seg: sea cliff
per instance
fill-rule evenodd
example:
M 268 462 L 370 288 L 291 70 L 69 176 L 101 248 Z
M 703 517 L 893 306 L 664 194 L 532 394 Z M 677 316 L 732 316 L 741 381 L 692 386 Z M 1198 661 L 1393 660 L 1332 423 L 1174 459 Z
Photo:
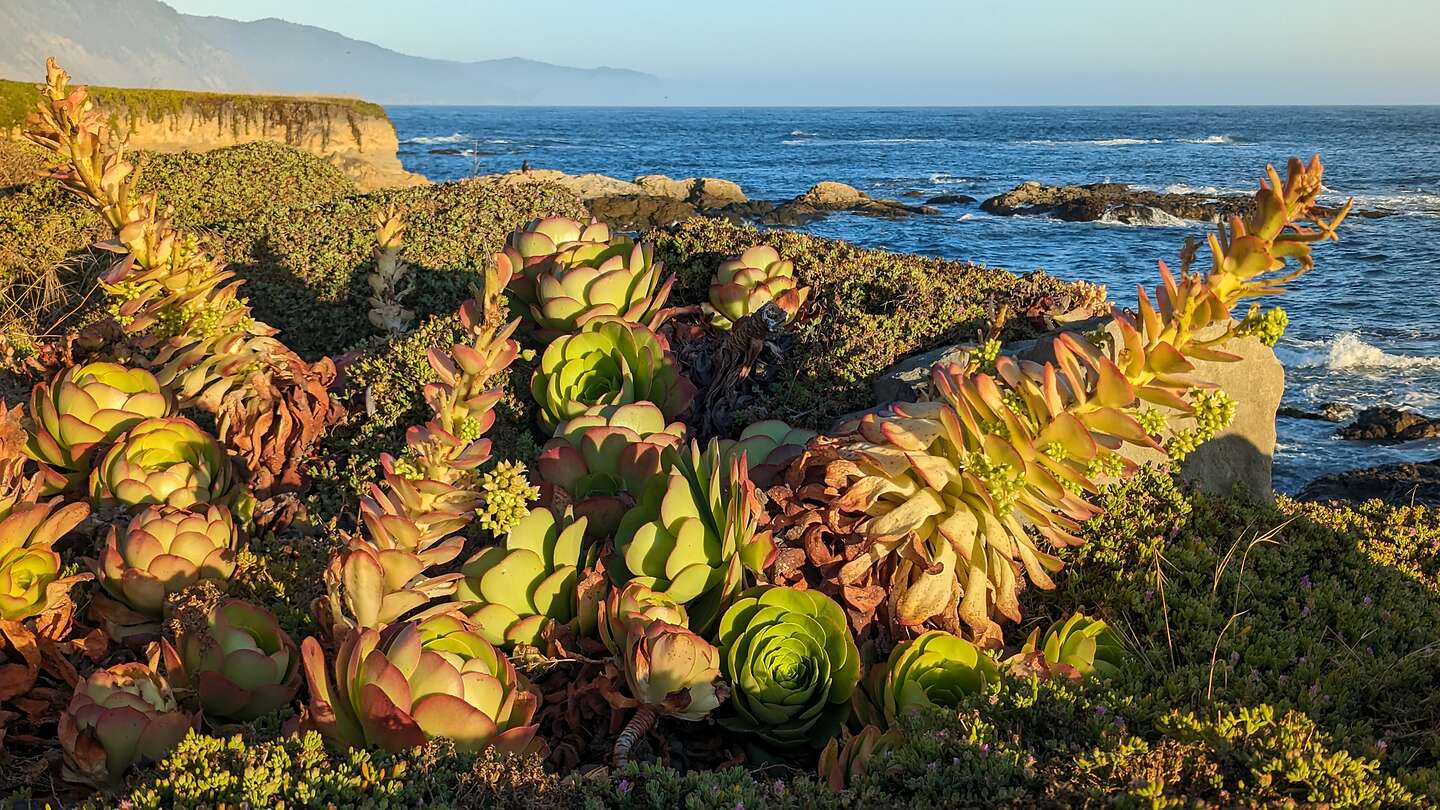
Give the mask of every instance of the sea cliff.
M 413 185 L 425 182 L 423 177 L 404 170 L 397 157 L 398 141 L 394 127 L 381 106 L 356 99 L 211 93 L 186 91 L 95 87 L 90 90 L 97 107 L 107 115 L 112 130 L 128 139 L 130 147 L 162 152 L 202 151 L 254 142 L 272 142 L 288 145 L 323 157 L 353 178 L 362 190 Z M 19 139 L 34 93 L 33 84 L 0 80 L 0 138 Z

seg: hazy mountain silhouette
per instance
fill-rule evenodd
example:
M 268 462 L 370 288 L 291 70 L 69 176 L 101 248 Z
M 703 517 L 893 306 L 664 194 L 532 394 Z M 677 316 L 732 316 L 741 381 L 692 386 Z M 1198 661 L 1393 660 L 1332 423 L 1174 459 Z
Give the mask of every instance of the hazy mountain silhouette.
M 461 104 L 624 105 L 665 103 L 667 83 L 649 74 L 614 68 L 579 69 L 516 58 L 462 62 L 410 56 L 317 27 L 296 24 L 272 18 L 251 22 L 180 14 L 158 0 L 3 0 L 0 4 L 0 78 L 40 79 L 45 57 L 54 54 L 79 81 L 106 85 L 345 95 L 391 104 Z

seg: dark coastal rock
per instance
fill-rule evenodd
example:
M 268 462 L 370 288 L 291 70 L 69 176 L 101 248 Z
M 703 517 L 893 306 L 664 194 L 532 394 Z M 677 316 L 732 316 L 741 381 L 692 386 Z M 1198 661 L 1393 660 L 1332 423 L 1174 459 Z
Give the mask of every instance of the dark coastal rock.
M 1154 209 L 1183 220 L 1211 220 L 1232 214 L 1244 215 L 1254 208 L 1250 197 L 1235 196 L 1218 198 L 1196 193 L 1167 193 L 1132 189 L 1129 185 L 1121 183 L 1102 183 L 1074 186 L 1048 186 L 1035 181 L 1026 181 L 1013 189 L 981 202 L 981 209 L 994 215 L 1049 215 L 1061 220 L 1086 222 L 1104 219 L 1112 209 L 1120 209 L 1120 215 L 1133 217 L 1143 209 Z
M 697 209 L 688 202 L 665 196 L 649 195 L 596 196 L 585 201 L 591 215 L 621 230 L 636 231 L 657 227 L 666 227 L 689 219 L 697 215 Z
M 925 205 L 931 205 L 966 204 L 972 204 L 976 202 L 976 198 L 963 194 L 944 194 L 932 197 L 926 200 Z
M 1372 468 L 1354 470 L 1322 476 L 1306 485 L 1297 496 L 1302 499 L 1322 501 L 1337 500 L 1360 502 L 1372 499 L 1379 499 L 1393 505 L 1425 505 L 1433 508 L 1440 507 L 1440 458 L 1425 462 L 1388 464 Z
M 901 195 L 902 197 L 915 199 L 924 198 L 925 196 L 923 192 L 914 189 L 905 191 Z
M 1180 224 L 1174 220 L 1214 221 L 1232 215 L 1247 216 L 1255 206 L 1251 195 L 1210 195 L 1199 193 L 1174 193 L 1136 189 L 1124 183 L 1101 183 L 1082 185 L 1052 186 L 1033 181 L 1027 181 L 1006 192 L 985 200 L 979 205 L 983 211 L 996 215 L 1046 215 L 1063 221 L 1080 222 L 1108 221 L 1129 224 Z M 1396 212 L 1382 210 L 1352 210 L 1351 216 L 1374 218 L 1389 216 Z M 1317 206 L 1316 213 L 1323 215 L 1333 214 L 1335 209 Z
M 1418 413 L 1387 406 L 1381 406 L 1362 410 L 1353 422 L 1338 429 L 1336 434 L 1343 439 L 1392 443 L 1440 437 L 1440 419 L 1433 419 Z
M 1323 403 L 1317 411 L 1308 411 L 1291 406 L 1284 406 L 1279 409 L 1276 415 L 1291 418 L 1340 423 L 1354 416 L 1354 408 L 1341 403 Z

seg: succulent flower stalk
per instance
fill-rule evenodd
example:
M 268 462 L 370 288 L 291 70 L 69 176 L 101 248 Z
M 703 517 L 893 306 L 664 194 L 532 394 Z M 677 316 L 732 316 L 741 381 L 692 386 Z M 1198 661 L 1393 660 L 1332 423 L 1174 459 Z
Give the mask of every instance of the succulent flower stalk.
M 64 506 L 59 498 L 45 502 L 18 505 L 0 521 L 0 620 L 17 621 L 39 614 L 63 598 L 71 585 L 87 576 L 61 578 L 62 560 L 52 546 L 89 515 L 89 507 L 83 503 L 72 503 Z
M 1079 526 L 1100 511 L 1089 499 L 1098 489 L 1097 478 L 1130 475 L 1136 467 L 1116 452 L 1125 444 L 1182 452 L 1215 428 L 1227 410 L 1226 402 L 1193 377 L 1194 360 L 1225 361 L 1237 358 L 1219 348 L 1238 328 L 1229 313 L 1242 300 L 1275 293 L 1312 266 L 1311 243 L 1332 239 L 1349 206 L 1327 221 L 1311 216 L 1324 174 L 1317 158 L 1307 165 L 1293 159 L 1285 181 L 1270 167 L 1250 218 L 1233 217 L 1210 238 L 1211 268 L 1195 269 L 1196 251 L 1184 250 L 1178 279 L 1161 263 L 1162 282 L 1151 296 L 1142 289 L 1136 314 L 1114 310 L 1118 339 L 1101 348 L 1066 332 L 1052 342 L 1054 362 L 1039 364 L 998 356 L 992 376 L 977 365 L 940 364 L 931 370 L 936 401 L 896 404 L 883 414 L 868 414 L 843 429 L 839 455 L 848 480 L 832 506 L 857 520 L 854 542 L 869 549 L 837 573 L 841 588 L 864 580 L 876 566 L 894 559 L 892 619 L 905 627 L 966 625 L 985 647 L 1002 644 L 997 618 L 1020 619 L 1018 592 L 1026 580 L 1047 589 L 1062 561 L 1037 542 L 1056 548 L 1080 544 Z M 1163 449 L 1155 428 L 1175 431 Z M 1155 420 L 1154 406 L 1169 408 L 1176 415 Z M 1171 419 L 1192 421 L 1193 427 L 1171 428 Z
M 342 640 L 328 665 L 319 643 L 312 637 L 302 643 L 302 657 L 310 692 L 309 723 L 339 747 L 376 747 L 397 753 L 422 744 L 430 738 L 451 738 L 459 750 L 474 751 L 490 748 L 518 754 L 531 749 L 537 727 L 531 722 L 539 700 L 503 653 L 488 643 L 464 618 L 450 613 L 415 622 L 393 624 L 381 631 L 363 627 Z
M 850 700 L 860 676 L 859 652 L 847 626 L 844 612 L 836 602 L 815 591 L 782 587 L 756 588 L 735 602 L 720 621 L 719 634 L 723 673 L 733 687 L 729 705 L 733 712 L 718 721 L 727 728 L 756 735 L 777 746 L 808 745 L 818 749 L 837 734 L 850 713 Z
M 579 332 L 560 337 L 550 343 L 542 355 L 531 381 L 531 392 L 539 406 L 538 418 L 543 430 L 554 432 L 561 423 L 580 416 L 593 406 L 619 405 L 647 401 L 659 407 L 666 419 L 673 419 L 686 411 L 695 393 L 694 387 L 680 372 L 676 362 L 658 335 L 646 327 L 611 318 L 597 318 L 586 323 Z
M 64 486 L 81 481 L 89 472 L 97 449 L 111 442 L 144 419 L 170 417 L 175 413 L 174 401 L 150 372 L 107 362 L 96 362 L 64 369 L 49 383 L 39 382 L 32 392 L 31 411 L 35 426 L 27 448 L 30 456 L 60 474 L 51 485 Z
M 761 309 L 764 305 L 773 301 L 785 315 L 785 322 L 792 321 L 808 297 L 811 288 L 797 286 L 792 262 L 781 259 L 777 251 L 764 245 L 750 248 L 738 257 L 723 261 L 717 269 L 709 290 L 709 300 L 703 307 L 717 328 L 728 330 L 739 320 Z
M 208 717 L 244 722 L 254 720 L 288 705 L 296 695 L 301 679 L 299 650 L 268 610 L 238 599 L 227 599 L 216 604 L 208 613 L 203 625 L 181 628 L 178 648 L 164 642 L 167 670 L 181 675 L 194 691 L 202 709 Z
M 586 520 L 559 519 L 547 508 L 534 509 L 507 534 L 502 544 L 483 549 L 464 564 L 457 594 L 458 599 L 472 604 L 465 608 L 480 633 L 491 644 L 507 648 L 519 643 L 537 646 L 546 627 L 551 622 L 566 623 L 575 618 L 577 608 L 575 591 Z
M 67 708 L 59 717 L 58 736 L 64 752 L 66 778 L 95 785 L 118 784 L 126 772 L 135 764 L 160 761 L 186 736 L 193 724 L 192 717 L 180 709 L 165 678 L 142 663 L 123 663 L 95 672 L 78 684 Z
M 108 534 L 104 551 L 96 571 L 102 585 L 108 593 L 134 610 L 155 618 L 161 617 L 167 597 L 205 579 L 224 582 L 234 573 L 238 536 L 229 511 L 219 505 L 199 506 L 194 510 L 184 510 L 162 505 L 152 505 L 136 515 L 123 530 L 113 526 Z

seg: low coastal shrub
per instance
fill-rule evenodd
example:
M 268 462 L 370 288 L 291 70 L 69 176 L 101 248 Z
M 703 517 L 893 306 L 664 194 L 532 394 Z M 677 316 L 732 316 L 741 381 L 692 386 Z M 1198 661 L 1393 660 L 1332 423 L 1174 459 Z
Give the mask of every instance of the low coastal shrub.
M 651 231 L 645 237 L 677 278 L 673 300 L 686 305 L 706 301 L 709 282 L 720 262 L 759 244 L 771 245 L 783 258 L 793 261 L 797 283 L 811 287 L 807 312 L 792 329 L 794 340 L 784 372 L 759 395 L 755 412 L 736 416 L 739 424 L 769 417 L 820 430 L 828 429 L 837 416 L 872 406 L 871 379 L 905 356 L 972 337 L 1004 306 L 1014 317 L 1005 338 L 1014 339 L 1033 336 L 1037 322 L 1029 318 L 1085 306 L 1104 311 L 1104 288 L 1067 282 L 1039 272 L 1022 276 L 972 263 L 860 248 L 847 242 L 784 231 L 760 231 L 721 219 L 695 218 L 668 230 Z

